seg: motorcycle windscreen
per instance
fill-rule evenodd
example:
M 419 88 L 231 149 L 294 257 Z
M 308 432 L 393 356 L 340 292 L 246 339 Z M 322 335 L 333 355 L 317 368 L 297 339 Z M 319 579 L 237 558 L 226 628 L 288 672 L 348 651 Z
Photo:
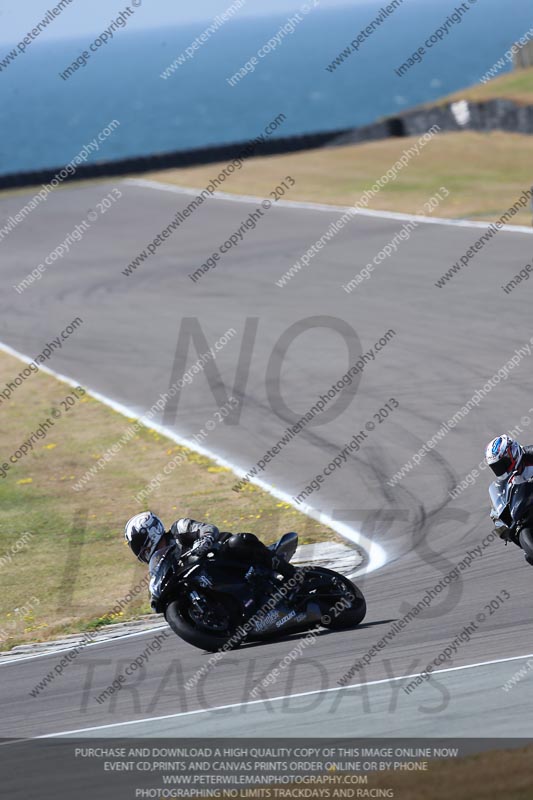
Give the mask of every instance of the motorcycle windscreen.
M 533 483 L 526 482 L 513 485 L 511 491 L 510 508 L 514 522 L 527 520 L 533 517 Z
M 489 486 L 489 493 L 492 505 L 498 517 L 501 518 L 506 509 L 508 503 L 507 490 L 507 486 L 502 483 L 495 481 Z
M 149 587 L 150 593 L 157 598 L 160 598 L 162 588 L 165 583 L 165 578 L 172 569 L 173 563 L 173 555 L 172 551 L 176 548 L 174 544 L 172 544 L 155 552 L 150 560 L 149 565 L 150 582 Z

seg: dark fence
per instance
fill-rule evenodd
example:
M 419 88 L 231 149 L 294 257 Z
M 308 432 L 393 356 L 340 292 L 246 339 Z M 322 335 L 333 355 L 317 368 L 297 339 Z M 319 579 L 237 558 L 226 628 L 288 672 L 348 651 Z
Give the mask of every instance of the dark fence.
M 91 178 L 145 173 L 145 172 L 221 162 L 229 162 L 245 153 L 250 157 L 273 155 L 312 149 L 326 146 L 339 135 L 348 134 L 349 130 L 343 130 L 269 139 L 259 143 L 243 142 L 225 145 L 203 147 L 184 151 L 179 151 L 107 161 L 98 161 L 80 165 L 74 175 L 67 175 L 64 182 Z M 62 165 L 56 168 L 29 172 L 0 175 L 0 189 L 47 184 L 63 169 Z
M 365 127 L 270 139 L 256 143 L 245 142 L 122 159 L 113 161 L 101 161 L 80 165 L 73 175 L 67 175 L 63 182 L 142 173 L 166 169 L 232 161 L 246 153 L 246 157 L 254 157 L 274 155 L 326 147 L 334 147 L 394 137 L 421 135 L 437 124 L 443 132 L 466 130 L 486 131 L 501 130 L 533 135 L 533 106 L 521 106 L 510 100 L 497 99 L 485 102 L 463 103 L 460 111 L 455 103 L 416 109 L 394 117 L 384 119 Z M 63 165 L 56 168 L 30 172 L 0 175 L 0 189 L 47 184 L 63 169 Z
M 438 125 L 443 132 L 468 130 L 487 132 L 498 130 L 527 134 L 533 134 L 533 106 L 522 106 L 510 100 L 495 99 L 483 102 L 468 102 L 450 103 L 426 108 L 422 107 L 364 128 L 353 130 L 338 137 L 332 144 L 348 144 L 391 136 L 406 136 L 421 135 L 429 130 L 433 125 Z

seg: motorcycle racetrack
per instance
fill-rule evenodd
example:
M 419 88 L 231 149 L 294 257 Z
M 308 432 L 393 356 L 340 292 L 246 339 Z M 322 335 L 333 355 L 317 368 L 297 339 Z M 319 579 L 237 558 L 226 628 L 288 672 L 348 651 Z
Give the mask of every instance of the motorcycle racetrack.
M 84 326 L 48 362 L 53 370 L 141 416 L 179 376 L 179 334 L 194 333 L 188 365 L 203 351 L 201 331 L 210 346 L 233 327 L 237 333 L 216 355 L 219 383 L 212 372 L 196 375 L 158 422 L 189 441 L 231 393 L 244 398 L 238 423 L 217 425 L 202 446 L 239 470 L 241 478 L 280 440 L 288 424 L 303 414 L 357 363 L 354 381 L 326 403 L 323 413 L 260 469 L 260 479 L 287 498 L 332 520 L 365 555 L 365 566 L 352 570 L 368 601 L 367 619 L 355 630 L 323 633 L 291 657 L 302 636 L 245 646 L 224 656 L 214 668 L 197 676 L 210 657 L 172 636 L 104 703 L 96 699 L 167 627 L 154 630 L 88 646 L 45 687 L 31 694 L 65 652 L 26 657 L 0 664 L 1 735 L 7 739 L 75 732 L 98 736 L 299 736 L 303 734 L 377 736 L 529 736 L 533 704 L 531 693 L 533 647 L 529 641 L 533 572 L 517 548 L 490 537 L 488 473 L 478 469 L 488 440 L 513 428 L 523 444 L 533 440 L 531 285 L 526 281 L 507 293 L 502 289 L 531 259 L 531 233 L 524 229 L 499 231 L 442 286 L 435 285 L 487 230 L 485 223 L 421 222 L 350 293 L 343 289 L 396 235 L 409 218 L 377 213 L 360 214 L 344 226 L 280 287 L 280 279 L 343 213 L 341 209 L 278 202 L 267 208 L 260 200 L 219 196 L 205 201 L 126 275 L 127 268 L 190 202 L 192 193 L 144 181 L 118 181 L 82 185 L 57 191 L 2 242 L 1 341 L 30 358 L 78 315 Z M 122 196 L 21 293 L 14 288 L 116 188 Z M 2 197 L 1 216 L 15 215 L 33 192 Z M 427 597 L 424 610 L 406 621 L 407 613 Z M 250 692 L 278 667 L 279 675 L 262 683 L 259 694 Z M 415 680 L 432 663 L 435 675 Z M 211 260 L 196 280 L 188 277 Z M 462 480 L 466 488 L 450 495 Z

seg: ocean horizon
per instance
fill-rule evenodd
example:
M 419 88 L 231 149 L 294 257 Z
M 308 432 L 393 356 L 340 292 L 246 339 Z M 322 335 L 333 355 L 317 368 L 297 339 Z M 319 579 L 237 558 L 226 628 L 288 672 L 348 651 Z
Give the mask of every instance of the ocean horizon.
M 176 28 L 131 32 L 126 27 L 66 79 L 59 76 L 86 50 L 91 38 L 50 41 L 43 36 L 30 49 L 0 70 L 1 106 L 0 174 L 36 170 L 67 164 L 114 119 L 121 123 L 88 161 L 111 160 L 254 139 L 280 112 L 287 116 L 276 137 L 362 126 L 381 117 L 401 112 L 478 82 L 486 72 L 532 24 L 526 0 L 514 0 L 512 16 L 499 0 L 487 0 L 472 8 L 461 23 L 452 26 L 446 38 L 401 78 L 394 72 L 454 9 L 447 0 L 436 0 L 430 6 L 419 0 L 398 7 L 335 71 L 326 68 L 379 12 L 384 3 L 325 10 L 311 8 L 264 58 L 257 59 L 256 53 L 294 18 L 294 12 L 260 17 L 235 17 L 221 27 L 171 74 L 160 77 L 209 25 L 210 21 Z M 257 63 L 231 85 L 230 81 L 255 55 Z M 11 48 L 4 43 L 0 52 L 0 64 Z

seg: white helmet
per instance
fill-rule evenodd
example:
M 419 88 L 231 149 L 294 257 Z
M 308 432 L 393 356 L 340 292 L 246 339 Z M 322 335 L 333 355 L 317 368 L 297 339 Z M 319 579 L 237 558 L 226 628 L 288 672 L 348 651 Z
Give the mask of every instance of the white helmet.
M 485 456 L 487 465 L 491 468 L 497 478 L 501 480 L 507 479 L 512 473 L 518 469 L 522 460 L 524 453 L 523 449 L 519 443 L 506 435 L 501 435 L 492 440 L 487 446 Z
M 151 512 L 147 511 L 135 515 L 126 523 L 124 535 L 127 543 L 132 551 L 141 562 L 148 563 L 156 550 L 162 538 L 166 533 L 164 525 L 160 518 Z

